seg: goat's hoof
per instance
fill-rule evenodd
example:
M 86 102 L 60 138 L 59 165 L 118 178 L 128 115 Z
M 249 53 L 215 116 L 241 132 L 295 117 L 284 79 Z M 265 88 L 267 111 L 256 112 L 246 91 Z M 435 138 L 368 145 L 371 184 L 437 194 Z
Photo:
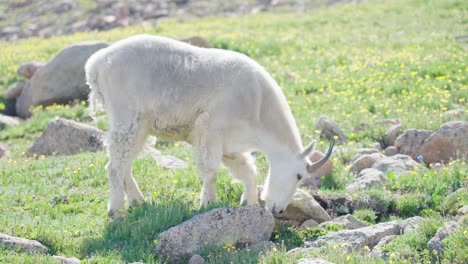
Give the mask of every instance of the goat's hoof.
M 109 217 L 114 220 L 118 220 L 123 218 L 125 214 L 125 213 L 124 209 L 109 209 L 108 214 Z
M 128 201 L 129 207 L 134 208 L 132 207 L 137 207 L 143 204 L 144 202 L 144 198 L 138 198 L 140 199 L 136 199 Z

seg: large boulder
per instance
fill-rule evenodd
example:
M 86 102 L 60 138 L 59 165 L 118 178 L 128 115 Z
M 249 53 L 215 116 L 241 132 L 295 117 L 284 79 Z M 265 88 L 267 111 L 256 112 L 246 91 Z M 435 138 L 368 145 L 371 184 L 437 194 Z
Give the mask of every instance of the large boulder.
M 348 141 L 347 137 L 338 125 L 338 124 L 326 116 L 320 116 L 314 127 L 315 132 L 316 131 L 320 131 L 320 137 L 322 138 L 333 139 L 337 136 L 336 142 L 339 144 L 347 143 Z
M 44 254 L 48 253 L 48 248 L 39 242 L 34 240 L 25 239 L 25 238 L 14 237 L 4 234 L 0 234 L 0 247 L 5 247 L 5 248 L 17 251 L 22 252 L 33 254 Z
M 254 205 L 250 206 L 237 208 L 223 208 L 215 209 L 197 216 L 165 231 L 159 235 L 156 250 L 156 254 L 172 263 L 178 262 L 191 256 L 202 249 L 217 246 L 224 246 L 228 244 L 238 246 L 253 245 L 263 241 L 269 240 L 274 227 L 274 218 L 270 212 L 260 205 Z
M 60 104 L 67 103 L 75 99 L 82 100 L 86 100 L 89 92 L 89 88 L 86 83 L 85 77 L 84 66 L 88 58 L 97 51 L 108 46 L 108 43 L 98 42 L 85 42 L 72 45 L 62 50 L 51 60 L 37 71 L 31 78 L 29 87 L 24 87 L 22 92 L 17 101 L 16 110 L 19 117 L 30 117 L 30 108 L 39 105 L 50 105 L 55 103 Z
M 432 135 L 433 131 L 429 130 L 417 129 L 408 129 L 401 135 L 396 139 L 394 145 L 398 149 L 399 153 L 411 156 L 415 161 L 417 158 L 420 153 L 421 146 L 424 141 Z
M 452 121 L 441 125 L 439 129 L 423 142 L 420 152 L 423 158 L 423 161 L 428 164 L 433 163 L 446 163 L 453 159 L 458 159 L 456 158 L 464 159 L 468 158 L 468 122 L 464 121 Z
M 49 122 L 45 130 L 40 137 L 36 139 L 31 147 L 27 150 L 26 154 L 27 156 L 40 155 L 51 155 L 55 154 L 60 155 L 73 155 L 81 152 L 88 151 L 95 152 L 103 149 L 103 140 L 104 132 L 92 126 L 63 118 L 56 118 Z

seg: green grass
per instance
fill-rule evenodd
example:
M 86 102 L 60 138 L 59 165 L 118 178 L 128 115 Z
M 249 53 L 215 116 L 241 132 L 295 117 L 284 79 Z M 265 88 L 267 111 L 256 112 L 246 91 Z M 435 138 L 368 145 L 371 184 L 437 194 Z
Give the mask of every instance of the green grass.
M 381 139 L 387 127 L 373 123 L 378 120 L 397 118 L 404 128 L 436 129 L 443 123 L 452 119 L 443 113 L 450 109 L 466 108 L 467 94 L 467 43 L 457 41 L 453 37 L 466 34 L 468 4 L 462 0 L 402 1 L 381 0 L 321 9 L 307 14 L 259 14 L 236 18 L 206 18 L 185 22 L 167 21 L 155 27 L 132 27 L 105 32 L 91 32 L 45 39 L 28 39 L 12 43 L 0 43 L 0 92 L 4 92 L 12 83 L 22 79 L 16 75 L 17 66 L 31 60 L 48 60 L 61 49 L 75 42 L 89 40 L 115 41 L 137 33 L 159 34 L 178 38 L 196 34 L 207 38 L 214 46 L 236 50 L 247 54 L 266 67 L 282 88 L 292 109 L 304 141 L 319 137 L 313 127 L 319 115 L 325 114 L 337 122 L 352 141 L 338 149 L 333 156 L 334 172 L 323 181 L 322 190 L 346 195 L 345 187 L 352 179 L 348 162 L 358 147 L 365 147 Z M 192 160 L 190 148 L 177 142 L 158 141 L 157 146 L 162 152 L 188 161 L 188 169 L 170 170 L 159 167 L 150 157 L 143 157 L 134 163 L 134 175 L 147 199 L 143 206 L 131 210 L 119 225 L 107 219 L 108 185 L 104 168 L 107 158 L 104 152 L 81 154 L 69 157 L 45 157 L 27 158 L 22 155 L 51 118 L 59 116 L 98 125 L 90 119 L 86 106 L 77 104 L 70 107 L 55 106 L 36 110 L 31 119 L 17 127 L 0 131 L 0 141 L 8 145 L 10 155 L 0 159 L 0 232 L 38 240 L 49 247 L 52 254 L 77 257 L 89 263 L 108 263 L 141 261 L 151 263 L 162 263 L 153 253 L 158 234 L 198 213 L 198 200 L 201 184 Z M 350 194 L 353 198 L 372 197 L 375 203 L 356 212 L 357 217 L 371 223 L 417 215 L 425 216 L 440 225 L 442 217 L 452 216 L 461 205 L 467 205 L 468 164 L 457 160 L 439 171 L 424 169 L 390 181 L 382 188 Z M 277 228 L 272 239 L 278 246 L 276 250 L 260 256 L 238 249 L 219 248 L 203 254 L 210 263 L 234 262 L 239 263 L 285 263 L 292 262 L 307 255 L 289 255 L 285 252 L 324 230 L 302 231 L 289 227 Z M 336 263 L 380 263 L 363 249 L 345 253 L 331 247 L 308 253 Z M 233 183 L 226 171 L 222 169 L 217 185 L 220 205 L 238 205 L 242 191 L 241 185 Z M 414 262 L 425 262 L 425 237 L 436 229 L 434 224 L 429 231 L 423 229 L 413 238 L 401 238 Z M 0 263 L 55 263 L 50 256 L 29 255 L 0 248 Z M 440 262 L 460 261 L 465 255 L 460 244 L 466 236 L 466 226 L 447 241 L 449 251 Z M 267 164 L 263 155 L 257 155 L 261 184 L 267 171 Z M 396 245 L 387 249 L 396 256 L 402 249 Z M 327 142 L 319 141 L 318 149 L 326 149 Z M 0 98 L 0 111 L 9 103 Z M 353 129 L 362 124 L 368 124 L 361 130 Z M 105 129 L 106 123 L 102 121 L 97 124 Z

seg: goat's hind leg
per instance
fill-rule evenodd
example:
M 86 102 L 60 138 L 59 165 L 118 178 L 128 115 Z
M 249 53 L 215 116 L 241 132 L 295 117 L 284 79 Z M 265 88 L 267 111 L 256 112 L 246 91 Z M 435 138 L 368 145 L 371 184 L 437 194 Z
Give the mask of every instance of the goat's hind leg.
M 112 128 L 109 133 L 108 144 L 108 149 L 110 160 L 107 166 L 108 176 L 110 184 L 110 197 L 108 214 L 112 217 L 118 217 L 124 213 L 125 192 L 126 194 L 130 205 L 134 204 L 138 201 L 142 200 L 143 196 L 136 183 L 132 175 L 132 167 L 133 161 L 144 143 L 146 136 L 143 131 L 138 125 L 138 122 L 134 122 L 125 126 L 121 124 L 119 126 Z

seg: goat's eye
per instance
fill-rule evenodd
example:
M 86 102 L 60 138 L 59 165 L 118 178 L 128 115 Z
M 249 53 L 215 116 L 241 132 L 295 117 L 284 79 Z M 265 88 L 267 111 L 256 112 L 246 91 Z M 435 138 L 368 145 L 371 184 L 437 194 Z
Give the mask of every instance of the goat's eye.
M 296 176 L 298 181 L 302 179 L 302 175 L 301 174 L 297 174 Z

